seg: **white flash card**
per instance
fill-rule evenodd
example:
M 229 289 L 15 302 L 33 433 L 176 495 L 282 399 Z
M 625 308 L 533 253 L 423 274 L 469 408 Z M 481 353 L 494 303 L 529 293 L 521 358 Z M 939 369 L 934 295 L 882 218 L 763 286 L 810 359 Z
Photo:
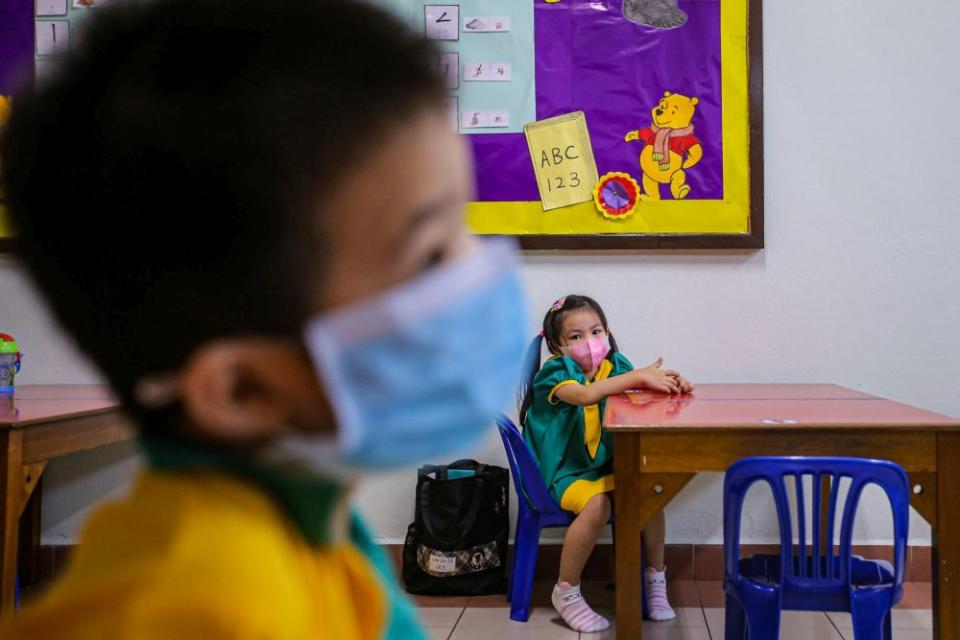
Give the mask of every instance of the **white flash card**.
M 506 111 L 465 111 L 462 115 L 461 125 L 463 129 L 504 128 L 509 126 L 509 113 Z
M 454 96 L 447 97 L 446 105 L 447 113 L 451 128 L 455 132 L 459 131 L 459 104 L 458 97 Z
M 441 73 L 445 76 L 446 82 L 447 89 L 457 89 L 459 85 L 460 71 L 459 54 L 455 52 L 444 52 L 439 54 L 439 66 Z
M 472 62 L 464 65 L 463 79 L 466 81 L 481 82 L 510 82 L 512 73 L 511 64 L 506 62 Z
M 69 48 L 70 40 L 69 23 L 66 21 L 37 21 L 35 24 L 36 46 L 36 51 L 39 56 L 52 56 L 65 54 Z
M 65 16 L 67 11 L 67 0 L 36 0 L 35 7 L 35 12 L 36 16 Z
M 509 111 L 494 111 L 492 112 L 488 112 L 487 119 L 488 126 L 493 128 L 508 127 L 509 125 Z
M 459 5 L 424 5 L 426 38 L 434 40 L 458 40 L 460 23 L 459 12 Z
M 484 16 L 468 16 L 463 19 L 463 32 L 468 33 L 472 32 L 479 33 L 487 33 L 510 32 L 510 17 L 502 17 L 496 16 L 492 17 Z
M 36 59 L 34 70 L 35 82 L 39 85 L 45 83 L 57 70 L 57 60 L 47 58 L 49 59 Z

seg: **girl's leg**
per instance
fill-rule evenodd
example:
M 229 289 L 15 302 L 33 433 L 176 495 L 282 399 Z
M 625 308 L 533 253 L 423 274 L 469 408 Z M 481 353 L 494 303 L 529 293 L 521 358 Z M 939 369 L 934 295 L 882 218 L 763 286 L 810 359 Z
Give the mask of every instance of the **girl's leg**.
M 642 533 L 642 537 L 643 551 L 648 567 L 655 569 L 659 572 L 664 571 L 665 522 L 663 511 L 661 511 L 652 518 Z
M 611 503 L 606 494 L 598 494 L 591 499 L 569 527 L 562 547 L 559 579 L 551 597 L 554 607 L 572 629 L 582 632 L 590 632 L 603 631 L 609 627 L 609 621 L 592 610 L 580 592 L 581 575 L 586 562 L 605 526 L 610 517 Z
M 676 614 L 670 605 L 667 596 L 664 556 L 665 530 L 665 519 L 662 511 L 653 517 L 642 535 L 643 550 L 647 561 L 647 569 L 645 577 L 649 615 L 652 620 L 669 620 L 675 618 Z
M 604 528 L 609 520 L 611 511 L 611 501 L 606 494 L 598 494 L 591 499 L 569 527 L 566 534 L 561 553 L 559 582 L 566 582 L 572 585 L 579 585 L 582 571 Z

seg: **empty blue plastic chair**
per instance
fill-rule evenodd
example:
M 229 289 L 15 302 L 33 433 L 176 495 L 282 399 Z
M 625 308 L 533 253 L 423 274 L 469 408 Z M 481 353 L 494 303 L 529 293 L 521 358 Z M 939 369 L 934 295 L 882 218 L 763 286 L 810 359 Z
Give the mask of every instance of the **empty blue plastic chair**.
M 575 515 L 561 509 L 554 499 L 550 496 L 540 473 L 539 468 L 520 432 L 510 419 L 501 415 L 496 421 L 511 469 L 517 498 L 518 510 L 513 559 L 508 588 L 508 599 L 511 603 L 510 619 L 526 622 L 530 615 L 530 602 L 541 531 L 545 528 L 566 527 L 574 520 Z M 643 606 L 646 611 L 645 592 Z
M 828 611 L 850 611 L 856 640 L 888 640 L 892 638 L 891 608 L 902 598 L 909 515 L 909 482 L 904 470 L 893 462 L 847 458 L 759 457 L 741 460 L 728 469 L 724 485 L 724 587 L 726 594 L 726 639 L 775 640 L 779 637 L 781 610 Z M 894 563 L 864 559 L 851 554 L 854 516 L 865 485 L 877 484 L 888 497 L 893 511 L 894 535 Z M 740 559 L 740 524 L 744 498 L 752 484 L 764 481 L 772 490 L 779 523 L 781 551 L 779 556 L 763 555 Z M 792 521 L 787 478 L 794 481 L 797 521 Z M 828 512 L 824 522 L 822 516 L 823 482 L 829 480 Z M 809 482 L 812 526 L 807 532 L 807 505 L 804 488 Z M 841 513 L 838 545 L 834 549 L 836 513 Z M 839 505 L 841 485 L 849 484 L 844 503 Z

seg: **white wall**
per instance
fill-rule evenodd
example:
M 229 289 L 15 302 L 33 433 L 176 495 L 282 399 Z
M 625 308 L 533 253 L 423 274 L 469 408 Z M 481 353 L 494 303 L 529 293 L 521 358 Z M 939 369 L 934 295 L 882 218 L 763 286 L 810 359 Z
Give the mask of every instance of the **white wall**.
M 953 25 L 960 23 L 960 4 L 946 0 L 908 5 L 892 0 L 764 2 L 767 250 L 755 253 L 529 255 L 523 271 L 531 293 L 531 312 L 538 317 L 560 294 L 588 292 L 603 303 L 624 352 L 640 365 L 661 355 L 696 381 L 834 382 L 960 417 L 960 216 L 952 186 L 958 181 L 960 134 L 953 117 L 960 107 L 960 79 L 954 66 L 960 50 Z M 12 265 L 0 264 L 0 327 L 21 340 L 27 353 L 21 382 L 90 382 L 96 377 L 62 341 Z M 124 489 L 136 464 L 126 447 L 54 461 L 46 477 L 45 542 L 72 539 L 87 502 Z M 679 543 L 720 541 L 720 487 L 718 475 L 697 477 L 668 508 L 668 539 Z M 400 541 L 412 514 L 413 472 L 369 482 L 359 499 L 386 542 Z M 768 540 L 775 532 L 768 508 L 758 503 L 749 513 L 744 534 L 756 541 Z M 857 533 L 860 542 L 880 542 L 888 538 L 887 516 L 869 507 Z M 493 434 L 479 456 L 491 462 L 504 460 Z M 929 529 L 915 517 L 911 535 L 918 544 L 929 541 Z M 868 500 L 871 507 L 882 503 L 875 495 Z

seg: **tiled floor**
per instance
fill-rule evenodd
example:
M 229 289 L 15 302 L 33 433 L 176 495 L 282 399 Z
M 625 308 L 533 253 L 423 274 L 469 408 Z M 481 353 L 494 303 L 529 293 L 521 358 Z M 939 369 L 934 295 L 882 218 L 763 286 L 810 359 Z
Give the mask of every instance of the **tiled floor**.
M 509 620 L 509 608 L 504 596 L 441 598 L 417 598 L 423 618 L 434 640 L 545 640 L 549 639 L 612 640 L 615 636 L 614 630 L 592 634 L 578 634 L 568 629 L 549 604 L 549 584 L 536 584 L 533 598 L 534 609 L 527 624 Z M 644 640 L 723 640 L 724 616 L 720 583 L 675 581 L 671 586 L 670 598 L 678 612 L 677 620 L 665 623 L 644 622 Z M 780 636 L 782 640 L 854 640 L 850 615 L 784 612 Z M 894 640 L 930 640 L 932 636 L 929 584 L 909 583 L 902 607 L 894 612 Z M 591 604 L 612 620 L 613 590 L 605 583 L 585 583 L 583 589 Z

